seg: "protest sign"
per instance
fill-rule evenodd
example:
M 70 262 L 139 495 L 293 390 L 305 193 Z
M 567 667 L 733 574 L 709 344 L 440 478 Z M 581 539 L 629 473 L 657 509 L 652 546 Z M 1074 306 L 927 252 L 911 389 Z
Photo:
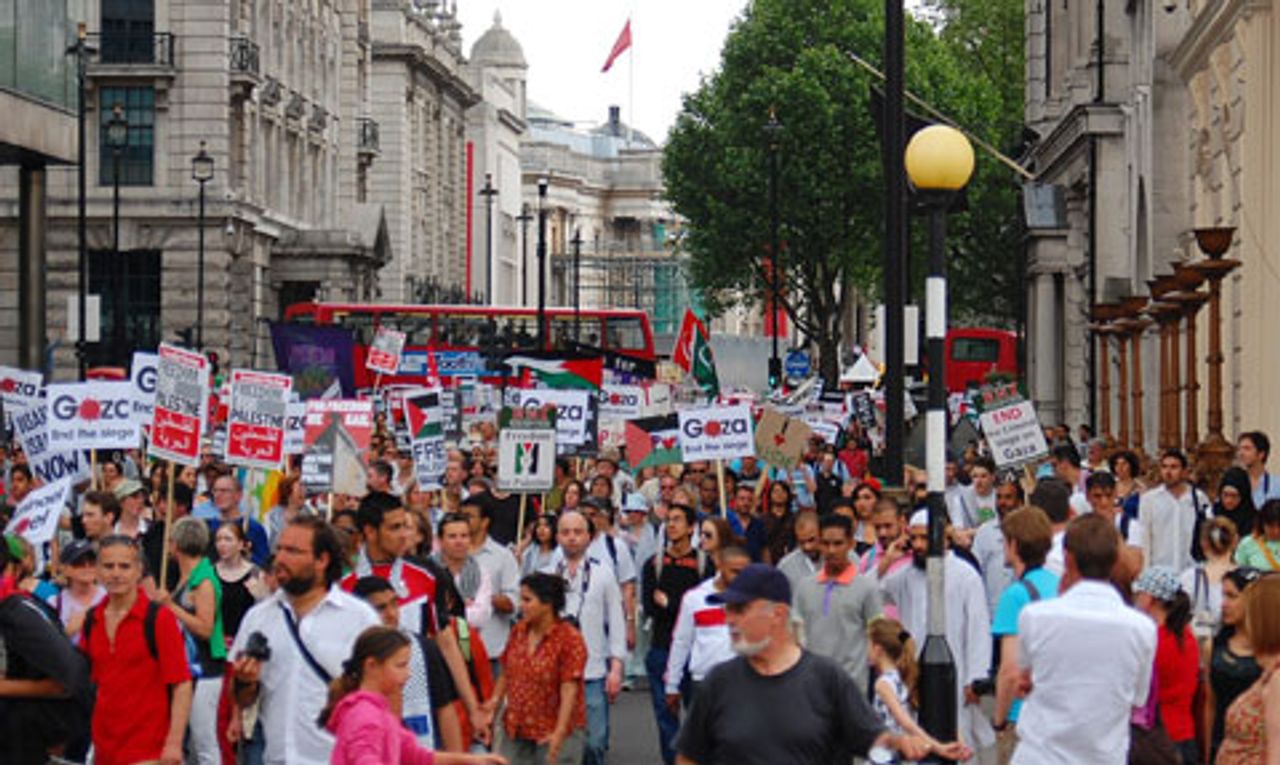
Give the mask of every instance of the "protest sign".
M 642 416 L 649 417 L 671 414 L 673 405 L 671 386 L 665 383 L 655 382 L 645 386 L 646 401 L 643 407 Z
M 679 433 L 681 450 L 686 461 L 720 459 L 734 459 L 755 454 L 750 405 L 739 405 L 690 409 L 679 412 Z
M 554 469 L 557 437 L 555 428 L 556 410 L 552 405 L 537 409 L 504 407 L 499 416 L 498 471 L 497 483 L 499 491 L 518 492 L 536 492 L 550 490 L 554 483 Z
M 136 351 L 133 355 L 130 371 L 130 380 L 133 386 L 133 409 L 135 418 L 142 426 L 150 426 L 152 422 L 156 390 L 158 359 L 158 354 L 140 351 Z
M 813 431 L 802 421 L 785 416 L 770 407 L 766 407 L 756 425 L 755 446 L 756 452 L 760 459 L 770 466 L 789 471 L 798 464 L 803 455 Z
M 366 358 L 366 368 L 380 374 L 395 375 L 399 369 L 401 356 L 406 340 L 406 333 L 379 326 Z
M 514 408 L 536 410 L 548 405 L 554 406 L 556 410 L 557 441 L 562 453 L 570 451 L 586 443 L 588 439 L 588 427 L 592 412 L 591 399 L 596 393 L 583 390 L 560 390 L 540 388 L 541 389 L 507 389 L 505 400 L 506 405 Z
M 441 478 L 446 466 L 447 453 L 444 443 L 444 412 L 441 403 L 441 392 L 437 389 L 408 392 L 403 397 L 403 415 L 408 427 L 408 435 L 419 489 L 432 490 L 440 487 Z
M 633 469 L 669 464 L 681 464 L 683 460 L 679 439 L 679 420 L 677 415 L 672 414 L 626 421 L 624 435 L 628 461 Z
M 40 372 L 24 370 L 6 366 L 0 366 L 0 397 L 10 414 L 19 410 L 37 406 L 41 403 L 40 396 L 43 389 L 43 377 Z
M 305 402 L 290 401 L 286 408 L 285 431 L 283 449 L 285 455 L 295 455 L 305 453 L 305 420 L 306 406 Z
M 6 534 L 12 533 L 23 538 L 37 550 L 50 541 L 57 532 L 62 512 L 67 504 L 72 485 L 70 480 L 62 480 L 33 490 L 19 503 L 5 531 Z
M 283 460 L 289 394 L 292 386 L 292 378 L 286 375 L 236 369 L 232 371 L 230 404 L 227 425 L 226 460 L 231 464 L 254 468 L 277 469 Z
M 838 444 L 840 429 L 839 425 L 824 419 L 820 416 L 811 415 L 807 415 L 803 418 L 803 422 L 811 429 L 814 434 L 819 436 L 826 443 L 834 446 Z
M 177 463 L 195 466 L 199 464 L 201 437 L 208 417 L 209 395 L 208 361 L 203 354 L 163 343 L 159 348 L 156 371 L 155 398 L 149 453 L 153 458 L 164 459 Z
M 643 416 L 643 410 L 647 399 L 645 389 L 639 386 L 606 384 L 598 392 L 600 415 L 605 418 L 623 420 L 635 419 Z
M 48 419 L 46 427 L 49 448 L 54 451 L 73 449 L 130 449 L 139 447 L 141 435 L 140 424 L 133 417 L 132 383 L 125 381 L 115 382 L 94 381 L 90 382 L 53 384 L 47 387 Z
M 598 448 L 602 451 L 621 448 L 626 445 L 626 425 L 625 421 L 613 419 L 608 420 L 602 419 L 598 422 L 597 437 Z
M 1021 401 L 985 411 L 980 418 L 983 433 L 990 447 L 992 456 L 999 468 L 1012 467 L 1039 459 L 1048 455 L 1048 448 L 1032 402 Z
M 870 394 L 864 390 L 850 395 L 848 402 L 854 419 L 865 428 L 872 428 L 877 425 L 876 412 L 874 402 Z
M 365 455 L 369 447 L 373 426 L 372 401 L 333 399 L 313 399 L 307 402 L 304 439 L 305 451 L 302 469 L 302 481 L 311 493 L 333 492 L 358 496 L 367 493 Z
M 46 428 L 48 412 L 47 406 L 42 405 L 16 411 L 13 415 L 14 436 L 22 447 L 28 464 L 37 478 L 45 484 L 68 478 L 73 484 L 91 478 L 89 461 L 82 451 L 74 449 L 60 450 L 50 450 Z

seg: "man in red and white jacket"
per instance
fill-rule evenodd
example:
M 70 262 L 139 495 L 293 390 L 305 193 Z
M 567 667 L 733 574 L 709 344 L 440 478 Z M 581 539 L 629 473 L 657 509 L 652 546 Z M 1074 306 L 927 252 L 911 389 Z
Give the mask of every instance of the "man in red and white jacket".
M 681 689 L 686 673 L 694 684 L 700 683 L 713 668 L 735 656 L 723 605 L 708 603 L 708 596 L 726 589 L 741 570 L 751 563 L 751 558 L 744 548 L 728 547 L 719 553 L 719 573 L 687 592 L 682 600 L 672 636 L 665 676 L 666 703 L 673 713 L 678 713 L 681 697 Z

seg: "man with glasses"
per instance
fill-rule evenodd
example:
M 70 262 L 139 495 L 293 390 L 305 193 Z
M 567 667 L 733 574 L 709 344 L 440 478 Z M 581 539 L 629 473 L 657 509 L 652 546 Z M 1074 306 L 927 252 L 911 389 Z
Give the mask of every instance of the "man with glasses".
M 709 469 L 707 461 L 695 461 L 688 464 L 683 470 L 681 476 L 681 481 L 685 488 L 691 495 L 697 497 L 699 494 L 702 480 L 707 474 Z
M 225 473 L 214 480 L 212 488 L 213 502 L 219 517 L 207 520 L 211 538 L 215 537 L 218 529 L 224 523 L 232 523 L 241 524 L 251 544 L 250 555 L 255 565 L 261 567 L 265 565 L 271 551 L 268 536 L 264 527 L 257 521 L 242 515 L 241 503 L 243 496 L 242 486 L 235 476 Z

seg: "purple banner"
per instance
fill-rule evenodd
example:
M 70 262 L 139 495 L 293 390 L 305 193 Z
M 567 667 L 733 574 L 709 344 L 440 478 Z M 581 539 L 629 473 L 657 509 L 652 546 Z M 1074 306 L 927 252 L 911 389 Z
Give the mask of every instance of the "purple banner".
M 337 382 L 341 388 L 341 397 L 353 397 L 355 393 L 353 363 L 354 339 L 348 330 L 338 327 L 272 322 L 271 327 L 272 340 L 278 369 L 292 376 L 294 381 L 293 388 L 303 400 L 321 397 Z

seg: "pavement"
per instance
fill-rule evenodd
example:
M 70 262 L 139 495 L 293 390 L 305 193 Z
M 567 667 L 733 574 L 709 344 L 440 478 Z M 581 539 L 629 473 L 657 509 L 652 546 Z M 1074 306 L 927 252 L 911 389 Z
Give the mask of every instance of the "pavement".
M 611 712 L 611 741 L 608 759 L 609 765 L 660 765 L 662 761 L 657 740 L 657 733 L 648 688 L 643 682 L 637 682 L 634 689 L 621 693 Z

